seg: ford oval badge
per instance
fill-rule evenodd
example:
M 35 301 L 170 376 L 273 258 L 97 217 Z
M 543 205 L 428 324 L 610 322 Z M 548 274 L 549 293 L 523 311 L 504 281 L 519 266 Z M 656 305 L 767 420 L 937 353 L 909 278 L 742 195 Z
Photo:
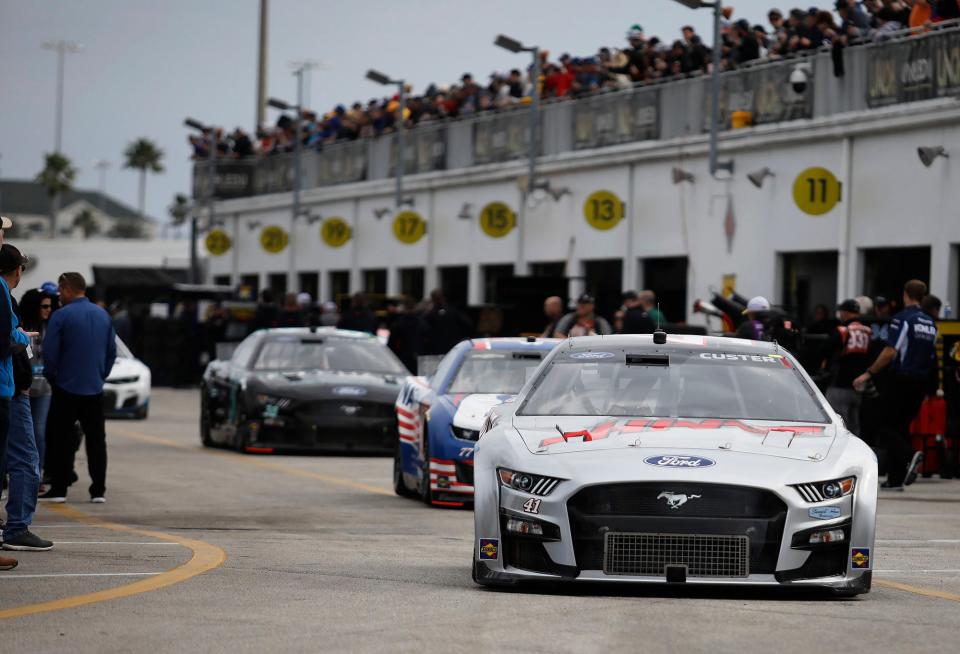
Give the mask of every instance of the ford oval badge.
M 658 455 L 645 458 L 644 463 L 657 467 L 686 468 L 703 468 L 715 465 L 715 461 L 708 458 L 695 456 L 677 455 Z
M 352 386 L 339 386 L 333 388 L 333 393 L 342 396 L 362 396 L 367 394 L 367 389 L 362 387 Z

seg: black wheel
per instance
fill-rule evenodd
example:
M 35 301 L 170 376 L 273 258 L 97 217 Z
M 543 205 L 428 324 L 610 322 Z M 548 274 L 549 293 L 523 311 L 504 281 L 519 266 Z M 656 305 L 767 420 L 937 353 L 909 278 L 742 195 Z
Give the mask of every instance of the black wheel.
M 246 416 L 244 408 L 241 403 L 237 409 L 236 422 L 234 426 L 234 432 L 232 442 L 233 447 L 237 452 L 244 453 L 247 443 L 247 436 L 243 426 L 246 422 Z
M 403 479 L 401 459 L 401 447 L 398 443 L 394 456 L 393 476 L 394 488 L 395 493 L 399 496 L 408 498 L 412 498 L 417 495 L 407 487 Z
M 149 403 L 145 403 L 144 405 L 139 408 L 134 414 L 134 418 L 138 420 L 144 420 L 148 418 L 149 412 Z
M 201 396 L 200 433 L 201 444 L 206 447 L 213 447 L 214 445 L 211 435 L 208 401 L 207 395 L 205 389 L 201 389 Z

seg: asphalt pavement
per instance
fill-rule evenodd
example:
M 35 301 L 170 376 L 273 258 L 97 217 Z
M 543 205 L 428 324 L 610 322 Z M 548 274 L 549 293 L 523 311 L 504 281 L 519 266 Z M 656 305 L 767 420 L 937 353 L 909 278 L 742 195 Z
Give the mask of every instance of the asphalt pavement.
M 198 392 L 155 389 L 149 420 L 108 422 L 109 459 L 107 504 L 89 505 L 84 461 L 79 462 L 81 481 L 71 489 L 66 506 L 41 508 L 33 531 L 57 543 L 50 553 L 18 553 L 20 567 L 0 574 L 0 651 L 49 652 L 278 652 L 689 652 L 808 652 L 812 651 L 941 652 L 955 648 L 960 636 L 960 481 L 921 480 L 905 493 L 881 499 L 873 592 L 853 599 L 838 599 L 816 593 L 786 594 L 781 592 L 626 586 L 552 587 L 521 592 L 484 590 L 471 582 L 472 515 L 469 511 L 436 509 L 392 495 L 390 458 L 247 455 L 201 448 L 198 436 Z

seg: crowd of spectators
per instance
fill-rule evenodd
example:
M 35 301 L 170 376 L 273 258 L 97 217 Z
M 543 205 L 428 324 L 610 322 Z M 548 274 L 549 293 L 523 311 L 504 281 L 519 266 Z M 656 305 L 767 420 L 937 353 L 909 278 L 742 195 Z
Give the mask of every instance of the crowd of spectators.
M 528 104 L 534 92 L 544 99 L 570 99 L 601 91 L 628 88 L 635 85 L 711 72 L 712 52 L 692 26 L 682 26 L 679 38 L 671 42 L 646 34 L 642 26 L 636 23 L 626 33 L 626 46 L 619 48 L 601 47 L 596 53 L 576 57 L 564 52 L 554 61 L 547 50 L 541 52 L 541 75 L 534 86 L 531 69 L 492 73 L 484 85 L 467 72 L 453 85 L 430 84 L 421 95 L 408 90 L 403 121 L 407 128 L 437 120 L 461 117 Z M 721 41 L 721 69 L 731 70 L 757 60 L 780 58 L 828 47 L 839 49 L 859 39 L 876 38 L 905 29 L 925 30 L 933 23 L 960 18 L 960 0 L 835 0 L 831 11 L 817 7 L 789 9 L 786 13 L 774 8 L 768 12 L 766 26 L 737 16 L 733 7 L 722 8 Z M 319 150 L 326 144 L 376 136 L 394 131 L 400 99 L 396 96 L 337 106 L 326 114 L 304 109 L 301 128 L 302 146 Z M 295 121 L 290 115 L 282 115 L 273 126 L 261 126 L 253 136 L 238 127 L 232 132 L 216 129 L 216 146 L 219 157 L 236 158 L 291 152 L 295 144 Z M 190 136 L 194 159 L 206 159 L 211 138 L 207 135 Z

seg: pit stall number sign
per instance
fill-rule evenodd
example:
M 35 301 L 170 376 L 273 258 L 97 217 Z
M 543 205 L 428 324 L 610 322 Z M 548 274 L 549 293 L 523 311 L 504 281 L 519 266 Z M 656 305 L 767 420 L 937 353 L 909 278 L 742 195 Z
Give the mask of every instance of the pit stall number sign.
M 605 190 L 593 192 L 585 201 L 583 209 L 586 221 L 594 228 L 600 230 L 609 230 L 616 226 L 624 216 L 624 203 L 616 194 Z
M 412 211 L 403 211 L 396 216 L 393 222 L 393 228 L 394 234 L 399 241 L 407 244 L 411 244 L 415 243 L 421 239 L 425 233 L 426 229 L 426 224 L 422 217 L 417 213 Z
M 279 253 L 285 249 L 289 242 L 289 235 L 284 229 L 278 226 L 268 226 L 263 229 L 260 235 L 260 239 L 261 247 L 267 252 L 273 254 Z
M 492 238 L 502 238 L 511 232 L 516 224 L 516 216 L 509 206 L 501 202 L 493 202 L 484 206 L 480 214 L 480 225 L 484 233 Z
M 831 171 L 821 167 L 812 167 L 802 171 L 797 177 L 793 185 L 793 196 L 795 203 L 800 210 L 807 214 L 817 216 L 825 214 L 832 210 L 841 199 L 841 184 L 836 178 Z
M 209 232 L 205 239 L 205 246 L 208 252 L 214 256 L 221 256 L 229 250 L 232 244 L 229 236 L 223 230 L 215 229 Z
M 326 245 L 335 248 L 341 247 L 348 242 L 351 236 L 351 228 L 342 218 L 336 217 L 324 219 L 320 232 L 321 238 Z

